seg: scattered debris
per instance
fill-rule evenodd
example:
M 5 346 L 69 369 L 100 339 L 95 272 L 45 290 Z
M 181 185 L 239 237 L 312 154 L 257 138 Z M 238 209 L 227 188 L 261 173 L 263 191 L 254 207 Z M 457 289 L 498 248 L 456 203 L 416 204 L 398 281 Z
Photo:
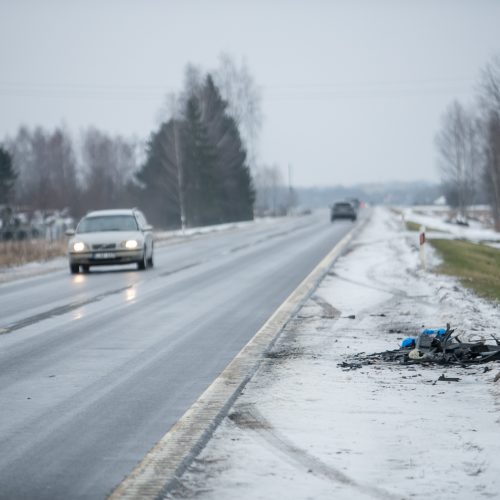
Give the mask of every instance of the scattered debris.
M 499 371 L 495 377 L 494 377 L 493 381 L 496 382 L 500 379 L 500 373 Z
M 269 351 L 264 354 L 264 357 L 270 359 L 281 359 L 296 358 L 303 357 L 304 353 L 303 349 L 297 348 L 292 348 L 290 349 L 284 349 L 273 351 Z
M 455 365 L 465 366 L 493 361 L 500 361 L 500 347 L 498 339 L 492 336 L 496 344 L 488 344 L 483 340 L 469 343 L 463 342 L 456 336 L 452 337 L 454 331 L 448 323 L 446 329 L 425 329 L 416 337 L 411 337 L 403 340 L 401 348 L 372 354 L 359 353 L 351 357 L 349 362 L 345 361 L 337 365 L 346 370 L 352 370 L 360 368 L 364 365 L 369 365 L 381 362 L 395 362 L 400 364 Z M 495 381 L 500 380 L 500 373 L 495 377 Z M 439 380 L 458 381 L 449 379 L 440 378 Z
M 436 380 L 439 381 L 456 382 L 460 381 L 460 378 L 456 377 L 446 377 L 445 374 L 443 374 Z

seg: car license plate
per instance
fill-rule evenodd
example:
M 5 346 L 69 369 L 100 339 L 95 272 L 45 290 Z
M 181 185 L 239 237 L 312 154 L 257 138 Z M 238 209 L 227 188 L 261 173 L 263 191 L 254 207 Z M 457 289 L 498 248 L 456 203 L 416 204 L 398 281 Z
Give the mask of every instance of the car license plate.
M 94 253 L 93 257 L 96 259 L 111 259 L 115 258 L 115 254 L 111 252 L 101 252 L 97 253 Z

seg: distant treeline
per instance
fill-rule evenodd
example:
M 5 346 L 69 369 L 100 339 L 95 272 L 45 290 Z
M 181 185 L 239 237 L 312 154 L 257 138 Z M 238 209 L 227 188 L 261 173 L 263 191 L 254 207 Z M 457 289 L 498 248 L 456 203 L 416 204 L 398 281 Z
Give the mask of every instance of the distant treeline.
M 219 78 L 227 91 L 231 91 L 238 96 L 240 109 L 224 100 L 211 74 L 203 75 L 199 69 L 188 66 L 185 87 L 179 96 L 171 96 L 167 119 L 152 133 L 146 145 L 137 139 L 111 135 L 96 128 L 90 128 L 81 132 L 76 142 L 66 128 L 61 127 L 51 131 L 38 127 L 32 129 L 22 126 L 15 136 L 5 139 L 0 150 L 0 205 L 11 204 L 26 210 L 60 210 L 67 207 L 75 218 L 93 209 L 139 206 L 144 210 L 152 223 L 163 228 L 194 226 L 252 219 L 255 193 L 247 157 L 250 140 L 245 146 L 240 130 L 246 131 L 248 136 L 255 137 L 258 123 L 258 99 L 250 76 L 244 66 L 240 70 L 228 56 L 222 56 L 222 69 Z M 242 109 L 252 110 L 243 114 Z
M 441 195 L 441 187 L 437 183 L 423 182 L 416 181 L 414 182 L 392 182 L 372 184 L 361 184 L 350 186 L 341 186 L 301 188 L 296 188 L 296 195 L 301 205 L 310 208 L 316 208 L 327 207 L 335 202 L 349 199 L 356 198 L 363 202 L 371 204 L 406 205 L 424 205 L 433 204 Z
M 23 210 L 40 210 L 44 211 L 69 209 L 72 215 L 77 217 L 89 210 L 127 205 L 133 202 L 135 192 L 133 188 L 133 173 L 137 168 L 137 142 L 118 136 L 113 136 L 93 128 L 83 131 L 77 144 L 65 128 L 59 128 L 49 131 L 39 127 L 32 129 L 21 127 L 15 137 L 6 139 L 4 146 L 11 158 L 11 176 L 10 188 L 4 194 L 0 204 L 11 204 Z M 7 175 L 4 168 L 3 183 L 5 187 Z

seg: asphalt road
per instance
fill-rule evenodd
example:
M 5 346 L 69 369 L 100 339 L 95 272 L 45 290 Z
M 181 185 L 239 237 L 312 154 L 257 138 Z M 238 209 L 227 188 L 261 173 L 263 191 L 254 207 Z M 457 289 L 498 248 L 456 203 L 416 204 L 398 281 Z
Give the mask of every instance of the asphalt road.
M 72 276 L 67 269 L 0 285 L 0 372 L 0 499 L 103 499 L 110 493 L 211 383 L 275 310 L 326 254 L 353 227 L 351 222 L 329 223 L 327 212 L 316 215 L 253 225 L 197 237 L 184 242 L 156 247 L 155 268 L 140 272 L 131 267 L 111 268 L 92 268 L 89 274 Z

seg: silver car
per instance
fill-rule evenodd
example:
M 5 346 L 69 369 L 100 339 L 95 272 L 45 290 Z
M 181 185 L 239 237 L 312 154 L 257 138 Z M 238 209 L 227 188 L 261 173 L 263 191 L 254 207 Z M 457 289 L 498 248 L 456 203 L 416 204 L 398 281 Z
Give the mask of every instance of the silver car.
M 136 263 L 139 270 L 145 270 L 148 266 L 152 267 L 154 246 L 153 242 L 152 227 L 147 223 L 143 213 L 136 209 L 114 209 L 95 211 L 91 212 L 82 218 L 78 224 L 76 230 L 69 230 L 65 233 L 71 237 L 68 244 L 69 265 L 71 274 L 77 274 L 81 268 L 84 272 L 88 272 L 90 266 L 103 265 L 125 264 Z

